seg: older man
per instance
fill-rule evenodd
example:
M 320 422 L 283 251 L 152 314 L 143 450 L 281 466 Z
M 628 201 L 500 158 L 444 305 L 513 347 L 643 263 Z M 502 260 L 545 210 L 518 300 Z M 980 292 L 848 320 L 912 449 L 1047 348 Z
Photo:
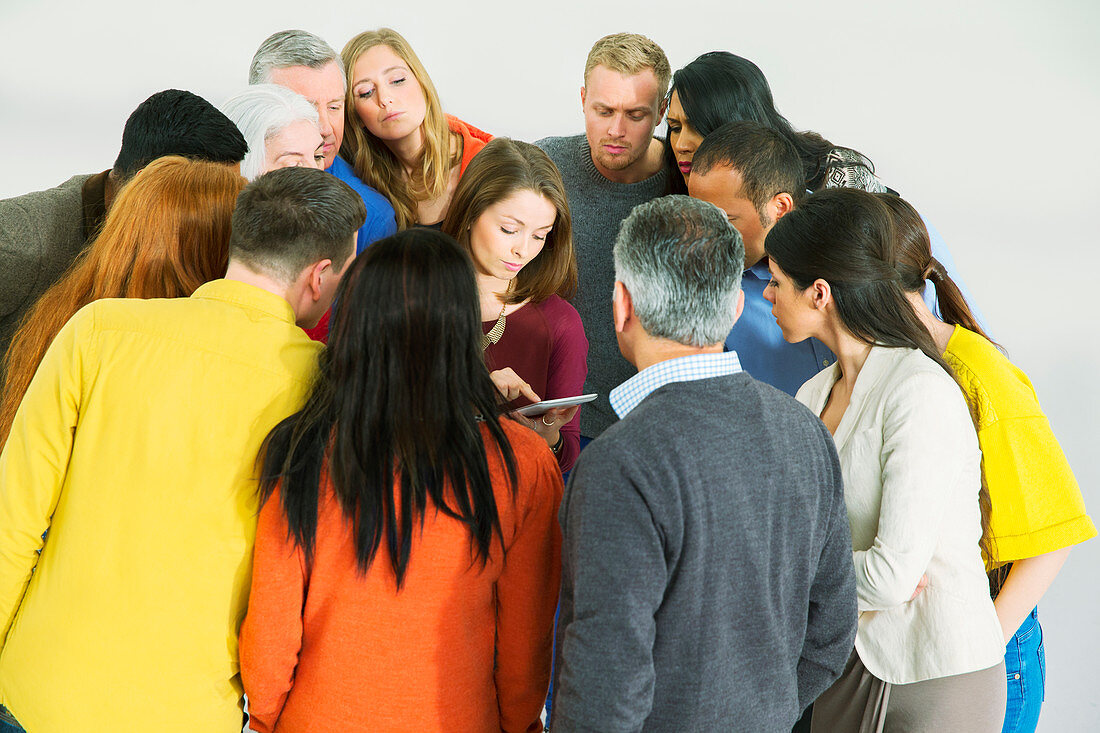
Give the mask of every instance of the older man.
M 352 187 L 362 197 L 368 217 L 357 235 L 357 252 L 361 251 L 372 242 L 396 232 L 395 211 L 387 199 L 360 179 L 349 164 L 338 156 L 343 139 L 346 80 L 342 58 L 330 45 L 314 34 L 300 30 L 286 30 L 275 33 L 262 42 L 254 55 L 249 68 L 249 84 L 271 83 L 286 87 L 306 98 L 317 110 L 325 160 L 325 169 Z
M 203 98 L 186 91 L 170 89 L 152 95 L 137 107 L 125 122 L 120 152 L 112 168 L 102 173 L 78 175 L 54 188 L 0 201 L 0 291 L 0 358 L 5 352 L 22 317 L 46 290 L 55 283 L 98 232 L 118 190 L 145 165 L 163 155 L 177 155 L 238 166 L 247 152 L 246 142 L 232 121 Z
M 536 144 L 547 152 L 562 173 L 571 209 L 579 282 L 572 302 L 580 314 L 589 341 L 588 374 L 584 391 L 599 393 L 597 400 L 581 410 L 582 444 L 595 437 L 617 419 L 607 399 L 608 391 L 632 374 L 631 366 L 619 354 L 611 325 L 610 294 L 614 281 L 611 248 L 620 223 L 635 206 L 666 193 L 668 182 L 661 143 L 652 134 L 663 116 L 671 69 L 663 50 L 650 39 L 636 34 L 618 33 L 599 39 L 591 49 L 586 62 L 580 96 L 585 123 L 585 134 L 541 139 Z
M 581 453 L 562 503 L 563 559 L 554 731 L 789 730 L 803 708 L 840 675 L 851 651 L 856 627 L 855 585 L 841 471 L 831 436 L 819 419 L 788 396 L 741 371 L 736 352 L 723 352 L 723 343 L 743 305 L 739 283 L 745 256 L 740 237 L 716 207 L 684 196 L 669 196 L 637 207 L 623 225 L 614 247 L 614 328 L 623 356 L 641 371 L 611 392 L 611 404 L 621 418 Z

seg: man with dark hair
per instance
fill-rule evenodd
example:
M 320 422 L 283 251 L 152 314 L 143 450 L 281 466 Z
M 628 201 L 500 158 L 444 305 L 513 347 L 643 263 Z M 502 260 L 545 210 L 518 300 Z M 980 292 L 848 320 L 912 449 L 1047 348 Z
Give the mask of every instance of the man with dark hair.
M 821 421 L 792 398 L 742 372 L 736 352 L 723 352 L 723 341 L 741 311 L 740 278 L 745 257 L 740 238 L 716 207 L 684 196 L 669 196 L 638 206 L 623 223 L 614 250 L 613 324 L 623 356 L 641 371 L 611 392 L 610 402 L 620 418 L 581 453 L 562 501 L 562 580 L 553 722 L 555 732 L 710 730 L 776 731 L 790 728 L 804 707 L 840 676 L 851 651 L 857 623 L 855 581 L 841 470 L 832 438 Z
M 0 356 L 4 354 L 23 315 L 51 285 L 55 283 L 98 232 L 118 190 L 143 167 L 160 156 L 177 155 L 238 166 L 248 149 L 243 137 L 233 122 L 203 98 L 185 91 L 171 89 L 154 94 L 139 105 L 129 117 L 124 128 L 121 149 L 112 169 L 96 174 L 76 175 L 55 188 L 0 201 L 0 272 L 5 273 L 0 288 Z
M 24 398 L 0 458 L 0 700 L 26 730 L 135 731 L 153 727 L 161 731 L 240 730 L 242 719 L 236 640 L 248 597 L 252 547 L 258 510 L 255 460 L 263 438 L 278 422 L 299 408 L 312 378 L 320 346 L 302 332 L 327 310 L 345 267 L 353 259 L 355 232 L 366 217 L 362 201 L 349 186 L 317 169 L 292 167 L 276 170 L 252 182 L 241 193 L 235 210 L 227 277 L 200 286 L 189 299 L 101 299 L 78 312 L 55 338 Z
M 771 277 L 764 248 L 765 238 L 777 220 L 791 211 L 807 193 L 802 188 L 803 170 L 798 153 L 789 141 L 773 130 L 751 121 L 726 123 L 708 135 L 695 152 L 687 184 L 689 195 L 716 205 L 726 213 L 730 222 L 743 235 L 746 255 L 742 287 L 745 293 L 745 311 L 726 339 L 726 347 L 740 353 L 743 367 L 755 377 L 792 395 L 817 372 L 831 365 L 837 358 L 823 343 L 811 338 L 796 344 L 786 343 L 763 293 Z M 953 261 L 939 236 L 931 237 L 933 254 L 958 282 Z M 935 313 L 938 309 L 935 288 L 927 288 L 923 296 Z
M 742 367 L 755 377 L 793 396 L 804 382 L 836 359 L 826 347 L 813 338 L 794 345 L 786 342 L 771 313 L 771 304 L 762 297 L 770 277 L 764 247 L 765 237 L 778 219 L 791 211 L 802 197 L 803 168 L 798 153 L 792 144 L 776 131 L 751 121 L 726 123 L 706 137 L 693 156 L 688 188 L 690 196 L 713 204 L 726 213 L 729 222 L 742 234 L 745 254 L 742 288 L 745 294 L 744 312 L 725 340 L 727 348 L 740 354 Z

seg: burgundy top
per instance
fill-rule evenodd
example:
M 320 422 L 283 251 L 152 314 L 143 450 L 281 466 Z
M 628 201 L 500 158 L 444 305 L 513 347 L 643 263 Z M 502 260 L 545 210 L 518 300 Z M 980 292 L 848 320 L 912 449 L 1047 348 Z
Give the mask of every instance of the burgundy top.
M 487 365 L 491 371 L 510 367 L 544 400 L 581 395 L 586 378 L 588 343 L 580 318 L 574 307 L 555 294 L 540 303 L 525 305 L 506 316 L 505 331 L 498 343 L 489 345 L 485 352 Z M 579 453 L 579 429 L 580 413 L 579 409 L 573 419 L 559 429 L 565 440 L 557 457 L 563 472 L 571 469 Z M 524 398 L 519 398 L 509 405 L 516 408 L 530 403 Z M 483 322 L 483 330 L 486 334 L 497 322 L 493 320 Z

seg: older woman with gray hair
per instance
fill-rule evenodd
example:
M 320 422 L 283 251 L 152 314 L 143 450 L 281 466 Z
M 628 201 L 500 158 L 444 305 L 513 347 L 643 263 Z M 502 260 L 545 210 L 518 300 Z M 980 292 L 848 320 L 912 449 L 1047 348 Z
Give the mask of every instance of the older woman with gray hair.
M 248 151 L 241 165 L 241 174 L 250 181 L 264 173 L 278 168 L 299 166 L 324 169 L 323 141 L 319 128 L 317 111 L 304 97 L 284 87 L 272 84 L 258 84 L 249 87 L 221 105 L 221 111 L 239 127 L 248 145 Z

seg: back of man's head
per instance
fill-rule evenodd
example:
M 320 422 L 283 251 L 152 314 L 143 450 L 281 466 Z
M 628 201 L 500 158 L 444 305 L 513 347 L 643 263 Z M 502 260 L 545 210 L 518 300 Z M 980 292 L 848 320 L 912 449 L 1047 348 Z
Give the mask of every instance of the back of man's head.
M 248 84 L 270 83 L 271 70 L 300 66 L 319 69 L 330 63 L 336 63 L 343 73 L 343 62 L 340 55 L 326 42 L 316 35 L 303 30 L 285 30 L 273 34 L 263 41 L 255 53 L 250 64 Z
M 685 195 L 665 196 L 636 207 L 622 223 L 614 248 L 615 276 L 628 289 L 638 320 L 648 335 L 695 347 L 710 346 L 724 341 L 735 322 L 744 258 L 741 236 L 717 207 Z
M 742 180 L 742 194 L 753 203 L 759 213 L 775 194 L 784 192 L 790 194 L 795 204 L 804 196 L 804 171 L 797 151 L 789 141 L 776 131 L 752 121 L 737 121 L 724 124 L 705 137 L 692 158 L 692 175 L 704 176 L 715 168 L 728 168 L 738 171 Z
M 124 128 L 120 152 L 114 164 L 113 175 L 119 184 L 124 183 L 152 160 L 167 155 L 175 155 L 217 163 L 239 164 L 247 152 L 247 146 L 241 132 L 231 120 L 202 97 L 186 91 L 170 89 L 153 95 L 140 104 L 128 118 Z
M 230 260 L 241 263 L 250 270 L 269 276 L 285 284 L 292 284 L 306 268 L 322 260 L 329 259 L 339 270 L 354 252 L 354 234 L 365 222 L 366 210 L 361 197 L 345 183 L 321 170 L 302 167 L 287 167 L 262 175 L 247 185 L 239 195 L 233 216 L 230 243 Z
M 592 47 L 587 58 L 584 73 L 585 84 L 593 67 L 601 66 L 626 76 L 632 76 L 648 69 L 652 70 L 658 81 L 659 100 L 665 98 L 671 76 L 670 64 L 662 48 L 646 36 L 630 33 L 616 33 L 601 38 Z

